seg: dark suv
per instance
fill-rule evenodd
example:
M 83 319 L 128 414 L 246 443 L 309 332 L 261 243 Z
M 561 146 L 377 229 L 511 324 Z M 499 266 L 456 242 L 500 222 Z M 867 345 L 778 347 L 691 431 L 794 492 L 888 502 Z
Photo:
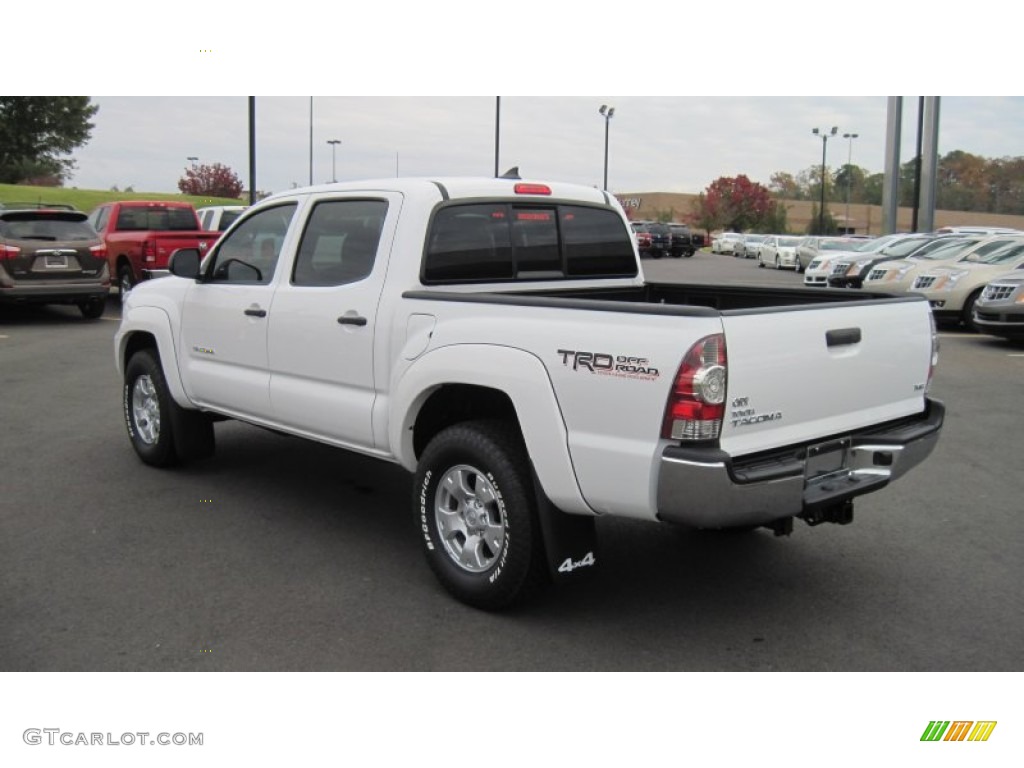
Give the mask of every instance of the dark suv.
M 106 249 L 104 243 L 83 212 L 51 209 L 31 209 L 13 210 L 6 208 L 0 210 L 0 303 L 56 303 L 77 305 L 85 318 L 96 319 L 103 314 L 110 288 Z
M 634 222 L 633 227 L 637 235 L 638 250 L 641 257 L 660 258 L 671 254 L 671 233 L 668 224 L 656 222 Z
M 681 256 L 688 257 L 692 257 L 695 252 L 696 248 L 693 235 L 687 225 L 675 223 L 669 223 L 669 227 L 671 239 L 671 255 L 677 258 Z

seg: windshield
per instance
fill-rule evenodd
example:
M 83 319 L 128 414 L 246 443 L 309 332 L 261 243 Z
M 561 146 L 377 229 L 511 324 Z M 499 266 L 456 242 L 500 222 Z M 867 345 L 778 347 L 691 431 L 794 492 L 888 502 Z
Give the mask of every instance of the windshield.
M 856 252 L 876 252 L 894 239 L 898 237 L 898 235 L 886 235 L 866 242 L 861 245 L 849 250 Z
M 980 241 L 976 239 L 961 239 L 944 242 L 939 245 L 933 244 L 917 253 L 913 254 L 913 259 L 930 260 L 944 260 L 956 258 L 965 251 L 975 246 Z
M 853 241 L 845 240 L 830 240 L 826 241 L 822 241 L 819 246 L 819 250 L 849 250 L 853 244 Z
M 990 256 L 1000 252 L 1009 247 L 1019 244 L 1021 241 L 1017 239 L 998 239 L 979 246 L 971 253 L 961 260 L 973 263 L 981 262 L 985 260 Z
M 794 247 L 799 243 L 799 238 L 793 237 L 781 237 L 778 242 L 780 247 Z
M 1015 260 L 1024 254 L 1024 243 L 1018 243 L 1006 247 L 978 260 L 978 263 L 990 265 L 1001 264 Z
M 891 245 L 885 247 L 878 253 L 885 256 L 905 256 L 915 251 L 930 241 L 930 238 L 910 238 L 912 239 L 903 240 Z

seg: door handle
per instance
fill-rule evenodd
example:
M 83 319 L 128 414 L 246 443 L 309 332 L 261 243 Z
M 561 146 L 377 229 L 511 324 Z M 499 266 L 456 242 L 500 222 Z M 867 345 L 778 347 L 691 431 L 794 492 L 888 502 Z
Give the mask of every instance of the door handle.
M 266 310 L 258 308 L 249 308 L 244 310 L 244 314 L 248 316 L 264 318 L 267 314 Z
M 337 323 L 344 325 L 365 326 L 368 320 L 364 317 L 356 315 L 344 315 L 337 318 Z
M 826 343 L 828 347 L 851 345 L 860 343 L 862 334 L 860 328 L 849 328 L 845 329 L 839 329 L 831 330 L 826 332 Z

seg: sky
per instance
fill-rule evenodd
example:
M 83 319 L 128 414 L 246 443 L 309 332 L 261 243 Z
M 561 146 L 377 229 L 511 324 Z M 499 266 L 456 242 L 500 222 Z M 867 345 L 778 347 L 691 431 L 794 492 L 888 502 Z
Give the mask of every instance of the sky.
M 494 175 L 497 121 L 499 172 L 518 165 L 521 176 L 601 186 L 604 167 L 605 118 L 598 111 L 602 103 L 616 108 L 609 124 L 609 188 L 614 192 L 702 192 L 716 177 L 743 175 L 767 185 L 774 171 L 798 172 L 821 163 L 822 142 L 811 129 L 838 127 L 838 136 L 827 141 L 827 164 L 833 168 L 850 160 L 874 173 L 884 170 L 887 97 L 781 97 L 637 96 L 611 94 L 600 96 L 501 96 L 499 121 L 497 96 L 427 97 L 372 96 L 256 97 L 256 189 L 276 192 L 310 183 L 310 108 L 312 102 L 312 179 L 314 183 L 406 175 Z M 192 156 L 200 163 L 223 163 L 235 171 L 248 189 L 248 99 L 243 96 L 100 96 L 92 139 L 73 155 L 78 167 L 68 185 L 96 189 L 131 186 L 135 191 L 173 192 Z M 943 97 L 940 106 L 939 154 L 958 149 L 987 157 L 1024 155 L 1024 97 Z M 912 159 L 915 151 L 918 97 L 904 97 L 901 161 Z M 843 133 L 857 133 L 858 139 L 844 140 Z

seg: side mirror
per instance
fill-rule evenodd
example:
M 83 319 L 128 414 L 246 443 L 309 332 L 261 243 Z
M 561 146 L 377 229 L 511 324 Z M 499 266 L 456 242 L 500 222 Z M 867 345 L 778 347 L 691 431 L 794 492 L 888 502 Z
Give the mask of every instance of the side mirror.
M 200 254 L 198 249 L 190 248 L 185 248 L 174 251 L 169 258 L 168 267 L 170 273 L 176 276 L 188 279 L 197 279 L 200 275 Z

